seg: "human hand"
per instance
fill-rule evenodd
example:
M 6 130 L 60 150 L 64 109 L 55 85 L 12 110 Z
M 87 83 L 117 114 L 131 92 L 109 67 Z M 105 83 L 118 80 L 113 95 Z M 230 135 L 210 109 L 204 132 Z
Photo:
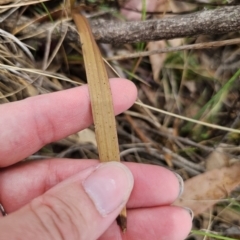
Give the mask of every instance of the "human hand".
M 0 105 L 0 201 L 8 214 L 6 217 L 0 217 L 0 239 L 36 239 L 66 239 L 70 240 L 77 239 L 85 240 L 98 239 L 108 240 L 119 239 L 157 239 L 180 240 L 186 237 L 191 227 L 191 218 L 188 212 L 184 209 L 170 205 L 178 196 L 180 189 L 179 181 L 174 173 L 161 167 L 134 163 L 118 163 L 114 162 L 101 164 L 96 160 L 84 160 L 56 159 L 37 161 L 33 161 L 18 163 L 23 159 L 37 151 L 46 144 L 60 139 L 88 127 L 92 122 L 90 103 L 87 86 L 77 88 L 30 98 L 22 101 Z M 115 114 L 118 114 L 131 106 L 136 98 L 136 89 L 131 82 L 120 79 L 112 79 L 111 84 Z M 117 225 L 115 220 L 122 208 L 127 203 L 128 213 L 128 228 L 124 235 Z

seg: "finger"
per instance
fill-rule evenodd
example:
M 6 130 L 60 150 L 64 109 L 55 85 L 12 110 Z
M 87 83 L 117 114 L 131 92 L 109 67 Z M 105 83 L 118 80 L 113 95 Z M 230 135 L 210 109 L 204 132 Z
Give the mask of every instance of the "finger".
M 58 140 L 85 128 L 89 126 L 92 122 L 92 118 L 87 84 L 84 86 L 49 94 L 29 98 L 18 102 L 0 105 L 0 140 L 1 144 L 0 153 L 0 167 L 8 166 L 21 160 L 32 154 L 46 144 Z M 115 114 L 118 114 L 129 108 L 134 102 L 136 98 L 136 87 L 129 81 L 122 79 L 113 79 L 111 82 L 111 86 L 114 105 Z
M 100 240 L 125 239 L 157 240 L 161 239 L 176 240 L 184 240 L 190 232 L 192 224 L 192 217 L 187 210 L 183 208 L 172 206 L 168 206 L 164 207 L 157 207 L 150 209 L 140 209 L 132 210 L 128 211 L 128 215 L 127 219 L 128 223 L 126 233 L 123 234 L 115 221 L 99 239 Z
M 81 240 L 96 239 L 111 225 L 127 201 L 133 186 L 133 178 L 131 172 L 123 164 L 115 162 L 109 162 L 100 165 L 99 167 L 90 167 L 79 173 L 60 183 L 41 196 L 35 199 L 29 204 L 12 214 L 0 219 L 0 230 L 2 239 L 17 239 L 20 235 L 27 239 L 73 239 Z
M 0 175 L 0 201 L 8 213 L 15 211 L 29 202 L 33 199 L 41 195 L 52 187 L 73 175 L 91 166 L 95 166 L 99 164 L 99 161 L 95 160 L 80 160 L 60 159 L 46 160 L 30 162 L 22 164 L 1 170 Z M 174 173 L 162 167 L 144 164 L 134 163 L 123 163 L 129 168 L 133 174 L 135 184 L 131 196 L 127 205 L 129 208 L 150 207 L 170 204 L 174 202 L 183 188 L 182 182 L 180 186 L 178 179 Z

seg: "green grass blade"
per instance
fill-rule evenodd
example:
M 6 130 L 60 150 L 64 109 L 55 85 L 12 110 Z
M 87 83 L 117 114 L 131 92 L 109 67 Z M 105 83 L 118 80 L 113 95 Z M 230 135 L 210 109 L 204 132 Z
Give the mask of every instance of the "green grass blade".
M 226 237 L 216 234 L 205 232 L 204 231 L 192 230 L 191 233 L 198 235 L 205 236 L 217 239 L 226 240 L 236 240 L 238 239 Z

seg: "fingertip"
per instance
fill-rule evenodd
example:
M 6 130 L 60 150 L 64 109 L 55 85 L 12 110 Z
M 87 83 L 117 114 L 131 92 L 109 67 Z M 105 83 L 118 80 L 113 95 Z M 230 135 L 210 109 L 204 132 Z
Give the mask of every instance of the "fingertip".
M 183 213 L 182 212 L 182 217 L 179 221 L 179 223 L 180 227 L 182 223 L 183 227 L 181 230 L 181 233 L 183 237 L 182 239 L 185 239 L 189 234 L 192 228 L 192 221 L 194 217 L 194 214 L 192 210 L 188 208 L 183 208 L 181 209 Z
M 109 80 L 111 81 L 110 82 L 113 95 L 113 100 L 114 104 L 115 114 L 117 114 L 120 112 L 115 110 L 117 109 L 121 109 L 123 111 L 127 110 L 127 109 L 133 105 L 137 98 L 137 89 L 135 85 L 132 81 L 126 79 L 120 78 L 113 78 Z
M 121 209 L 126 203 L 128 199 L 133 188 L 133 184 L 134 180 L 131 171 L 124 165 L 119 162 L 112 161 L 112 162 L 103 163 L 98 166 L 94 172 L 83 181 L 83 187 L 90 198 L 93 202 L 95 206 L 99 213 L 103 216 L 107 215 L 119 207 L 121 211 Z
M 150 208 L 128 209 L 128 227 L 126 233 L 122 234 L 119 229 L 115 221 L 103 235 L 100 239 L 118 239 L 122 238 L 127 239 L 139 239 L 143 240 L 154 239 L 162 239 L 181 240 L 186 239 L 190 231 L 192 226 L 192 222 L 191 217 L 188 211 L 183 208 L 174 206 L 162 206 L 158 207 Z
M 134 173 L 135 183 L 132 195 L 134 195 L 134 199 L 131 199 L 128 204 L 128 207 L 135 207 L 136 203 L 137 198 L 137 206 L 148 207 L 155 206 L 172 204 L 178 197 L 181 192 L 181 186 L 179 180 L 176 176 L 175 173 L 165 168 L 159 166 L 144 164 L 138 164 L 138 171 Z M 128 165 L 133 172 L 135 167 L 135 165 L 129 162 Z M 151 192 L 151 197 L 147 195 L 143 195 L 142 192 Z
M 192 221 L 194 217 L 194 212 L 192 211 L 193 210 L 187 207 L 183 207 L 183 209 L 185 209 L 187 211 L 191 218 Z
M 184 188 L 184 183 L 183 179 L 178 173 L 174 172 L 173 172 L 178 181 L 178 192 L 179 190 L 178 194 L 177 198 L 178 198 L 183 194 Z

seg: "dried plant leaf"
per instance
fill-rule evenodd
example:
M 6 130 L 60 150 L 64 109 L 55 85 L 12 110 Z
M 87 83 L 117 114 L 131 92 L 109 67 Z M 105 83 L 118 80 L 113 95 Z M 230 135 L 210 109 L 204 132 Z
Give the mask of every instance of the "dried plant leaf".
M 78 132 L 77 136 L 78 134 L 78 142 L 82 144 L 91 143 L 95 146 L 97 146 L 95 132 L 88 128 L 85 129 L 79 132 Z
M 240 183 L 240 163 L 237 163 L 229 167 L 223 167 L 219 169 L 215 169 L 204 173 L 185 181 L 185 189 L 183 194 L 180 199 L 178 199 L 173 205 L 188 207 L 192 209 L 195 215 L 201 214 L 206 210 L 216 204 L 220 199 L 224 198 L 228 198 L 228 194 L 237 187 Z
M 160 81 L 159 80 L 160 70 L 161 72 L 162 67 L 167 55 L 166 53 L 161 53 L 163 54 L 158 54 L 150 55 L 149 57 L 152 68 L 153 73 L 153 77 L 156 82 Z M 166 47 L 166 42 L 164 41 L 157 41 L 153 42 L 149 42 L 147 46 L 149 51 L 157 50 L 162 48 L 162 49 Z
M 73 17 L 78 29 L 80 35 L 86 71 L 88 81 L 94 122 L 100 160 L 103 161 L 111 161 L 116 160 L 120 161 L 119 152 L 118 142 L 116 128 L 116 124 L 114 115 L 113 106 L 110 87 L 109 81 L 105 67 L 101 55 L 93 37 L 89 26 L 85 17 L 77 13 L 73 13 Z
M 109 161 L 120 161 L 119 148 L 116 128 L 116 124 L 113 106 L 111 91 L 108 77 L 104 63 L 100 52 L 92 34 L 91 29 L 86 18 L 83 15 L 79 14 L 79 9 L 75 8 L 76 9 L 72 9 L 72 16 L 75 23 L 77 27 L 80 37 L 81 41 L 84 60 L 88 83 L 92 109 L 93 119 L 94 120 L 96 137 L 98 148 L 100 161 L 104 162 Z M 119 217 L 119 224 L 123 231 L 127 230 L 126 229 L 126 209 L 124 208 Z
M 222 167 L 229 166 L 230 160 L 230 155 L 226 153 L 225 149 L 224 151 L 224 146 L 225 145 L 221 144 L 216 149 L 209 154 L 205 161 L 206 169 L 207 171 Z

